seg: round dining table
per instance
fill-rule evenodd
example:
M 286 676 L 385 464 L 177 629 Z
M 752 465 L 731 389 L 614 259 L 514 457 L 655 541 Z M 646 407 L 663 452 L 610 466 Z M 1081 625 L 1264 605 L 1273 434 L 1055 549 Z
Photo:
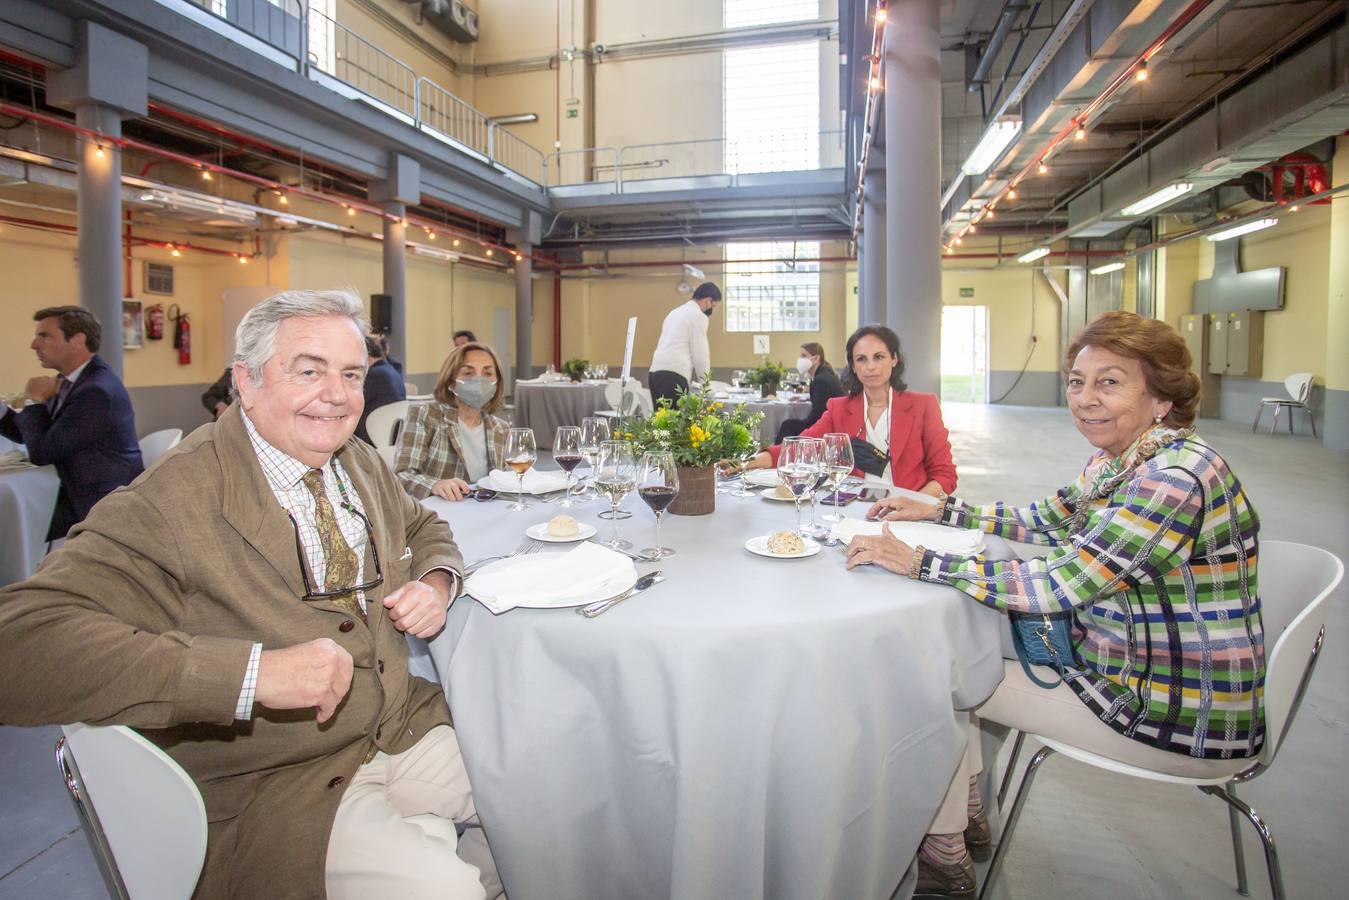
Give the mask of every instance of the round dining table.
M 25 461 L 0 465 L 0 586 L 22 581 L 32 575 L 46 553 L 47 537 L 60 486 L 59 478 L 53 466 L 33 466 Z M 0 437 L 0 454 L 7 456 L 22 446 Z
M 808 559 L 763 558 L 744 549 L 747 538 L 795 527 L 793 504 L 719 494 L 713 515 L 699 517 L 665 516 L 660 537 L 677 555 L 636 566 L 640 574 L 660 569 L 666 580 L 590 620 L 569 609 L 514 609 L 497 616 L 466 595 L 452 603 L 445 629 L 426 646 L 413 639 L 413 670 L 439 678 L 446 690 L 479 812 L 511 900 L 629 900 L 633 898 L 889 898 L 903 877 L 959 763 L 967 736 L 968 710 L 988 698 L 1002 677 L 1001 616 L 948 587 L 919 583 L 870 566 L 846 571 L 841 547 L 825 547 Z M 451 502 L 423 500 L 450 524 L 467 563 L 521 547 L 525 529 L 565 511 L 554 501 L 513 513 L 500 500 Z M 618 528 L 638 549 L 652 545 L 654 519 L 635 496 L 628 499 L 635 514 Z M 612 524 L 595 518 L 608 503 L 593 502 L 568 511 L 607 539 Z M 1006 543 L 990 538 L 989 556 L 1011 557 Z M 843 511 L 860 518 L 860 502 Z
M 596 411 L 612 409 L 612 404 L 606 399 L 607 381 L 572 382 L 568 381 L 531 383 L 517 381 L 515 385 L 515 408 L 512 425 L 519 428 L 532 428 L 538 448 L 552 448 L 556 429 L 565 425 L 579 426 L 584 418 L 595 415 Z

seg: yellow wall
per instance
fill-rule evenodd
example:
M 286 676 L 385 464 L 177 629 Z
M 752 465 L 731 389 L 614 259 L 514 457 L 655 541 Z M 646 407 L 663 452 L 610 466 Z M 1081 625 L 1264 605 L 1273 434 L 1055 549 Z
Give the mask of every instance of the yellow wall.
M 1060 367 L 1060 306 L 1057 297 L 1032 266 L 1017 264 L 1013 255 L 999 268 L 993 268 L 984 261 L 963 263 L 956 258 L 943 261 L 942 305 L 982 305 L 988 307 L 989 369 L 996 371 L 1019 371 L 1030 353 L 1028 372 L 1058 372 Z M 960 250 L 969 253 L 995 252 L 996 243 L 966 239 Z M 1052 268 L 1045 271 L 1063 286 L 1066 280 L 1062 270 Z M 973 297 L 960 297 L 961 288 L 973 289 Z M 1037 338 L 1032 351 L 1031 334 Z
M 465 91 L 471 90 L 472 78 L 458 74 L 398 30 L 389 27 L 349 0 L 336 0 L 336 22 L 368 43 L 410 67 L 417 77 L 427 77 L 443 88 L 471 102 Z M 420 25 L 416 23 L 417 7 L 395 0 L 380 0 L 380 5 L 406 28 L 458 64 L 472 61 L 475 44 L 455 42 L 429 23 Z M 336 40 L 338 50 L 353 53 L 357 42 L 343 36 L 339 28 Z
M 1330 253 L 1328 280 L 1327 325 L 1325 332 L 1325 387 L 1335 390 L 1349 390 L 1349 353 L 1344 352 L 1349 343 L 1349 199 L 1342 193 L 1331 206 L 1329 239 Z M 1337 186 L 1349 183 L 1349 137 L 1341 136 L 1338 140 L 1332 175 L 1333 181 Z

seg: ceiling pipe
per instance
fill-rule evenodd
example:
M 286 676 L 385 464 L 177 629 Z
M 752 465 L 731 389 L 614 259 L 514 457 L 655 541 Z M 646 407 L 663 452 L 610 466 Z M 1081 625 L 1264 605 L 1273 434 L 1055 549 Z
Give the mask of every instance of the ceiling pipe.
M 973 75 L 967 86 L 967 91 L 973 93 L 982 87 L 1011 27 L 1022 12 L 1028 7 L 1028 3 L 1005 0 L 998 21 Z
M 519 114 L 513 114 L 487 117 L 486 122 L 490 125 L 505 125 L 528 124 L 538 122 L 539 118 L 538 113 L 523 113 Z

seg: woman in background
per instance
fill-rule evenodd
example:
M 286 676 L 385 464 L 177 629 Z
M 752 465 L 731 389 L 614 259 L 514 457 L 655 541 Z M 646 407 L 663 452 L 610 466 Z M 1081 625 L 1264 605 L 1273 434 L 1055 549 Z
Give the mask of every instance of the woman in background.
M 803 431 L 816 423 L 824 414 L 828 401 L 836 397 L 844 396 L 846 392 L 836 372 L 826 359 L 823 346 L 817 342 L 802 343 L 796 365 L 798 373 L 809 380 L 809 393 L 812 409 L 805 419 L 784 419 L 773 442 L 780 445 L 786 437 L 800 435 Z

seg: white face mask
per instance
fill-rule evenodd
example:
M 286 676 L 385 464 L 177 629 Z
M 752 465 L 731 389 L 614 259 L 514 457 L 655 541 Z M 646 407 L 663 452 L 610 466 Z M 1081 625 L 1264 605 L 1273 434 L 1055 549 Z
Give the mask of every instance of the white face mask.
M 798 373 L 804 376 L 809 374 L 812 364 L 811 358 L 807 357 L 799 357 L 796 361 L 796 366 Z

